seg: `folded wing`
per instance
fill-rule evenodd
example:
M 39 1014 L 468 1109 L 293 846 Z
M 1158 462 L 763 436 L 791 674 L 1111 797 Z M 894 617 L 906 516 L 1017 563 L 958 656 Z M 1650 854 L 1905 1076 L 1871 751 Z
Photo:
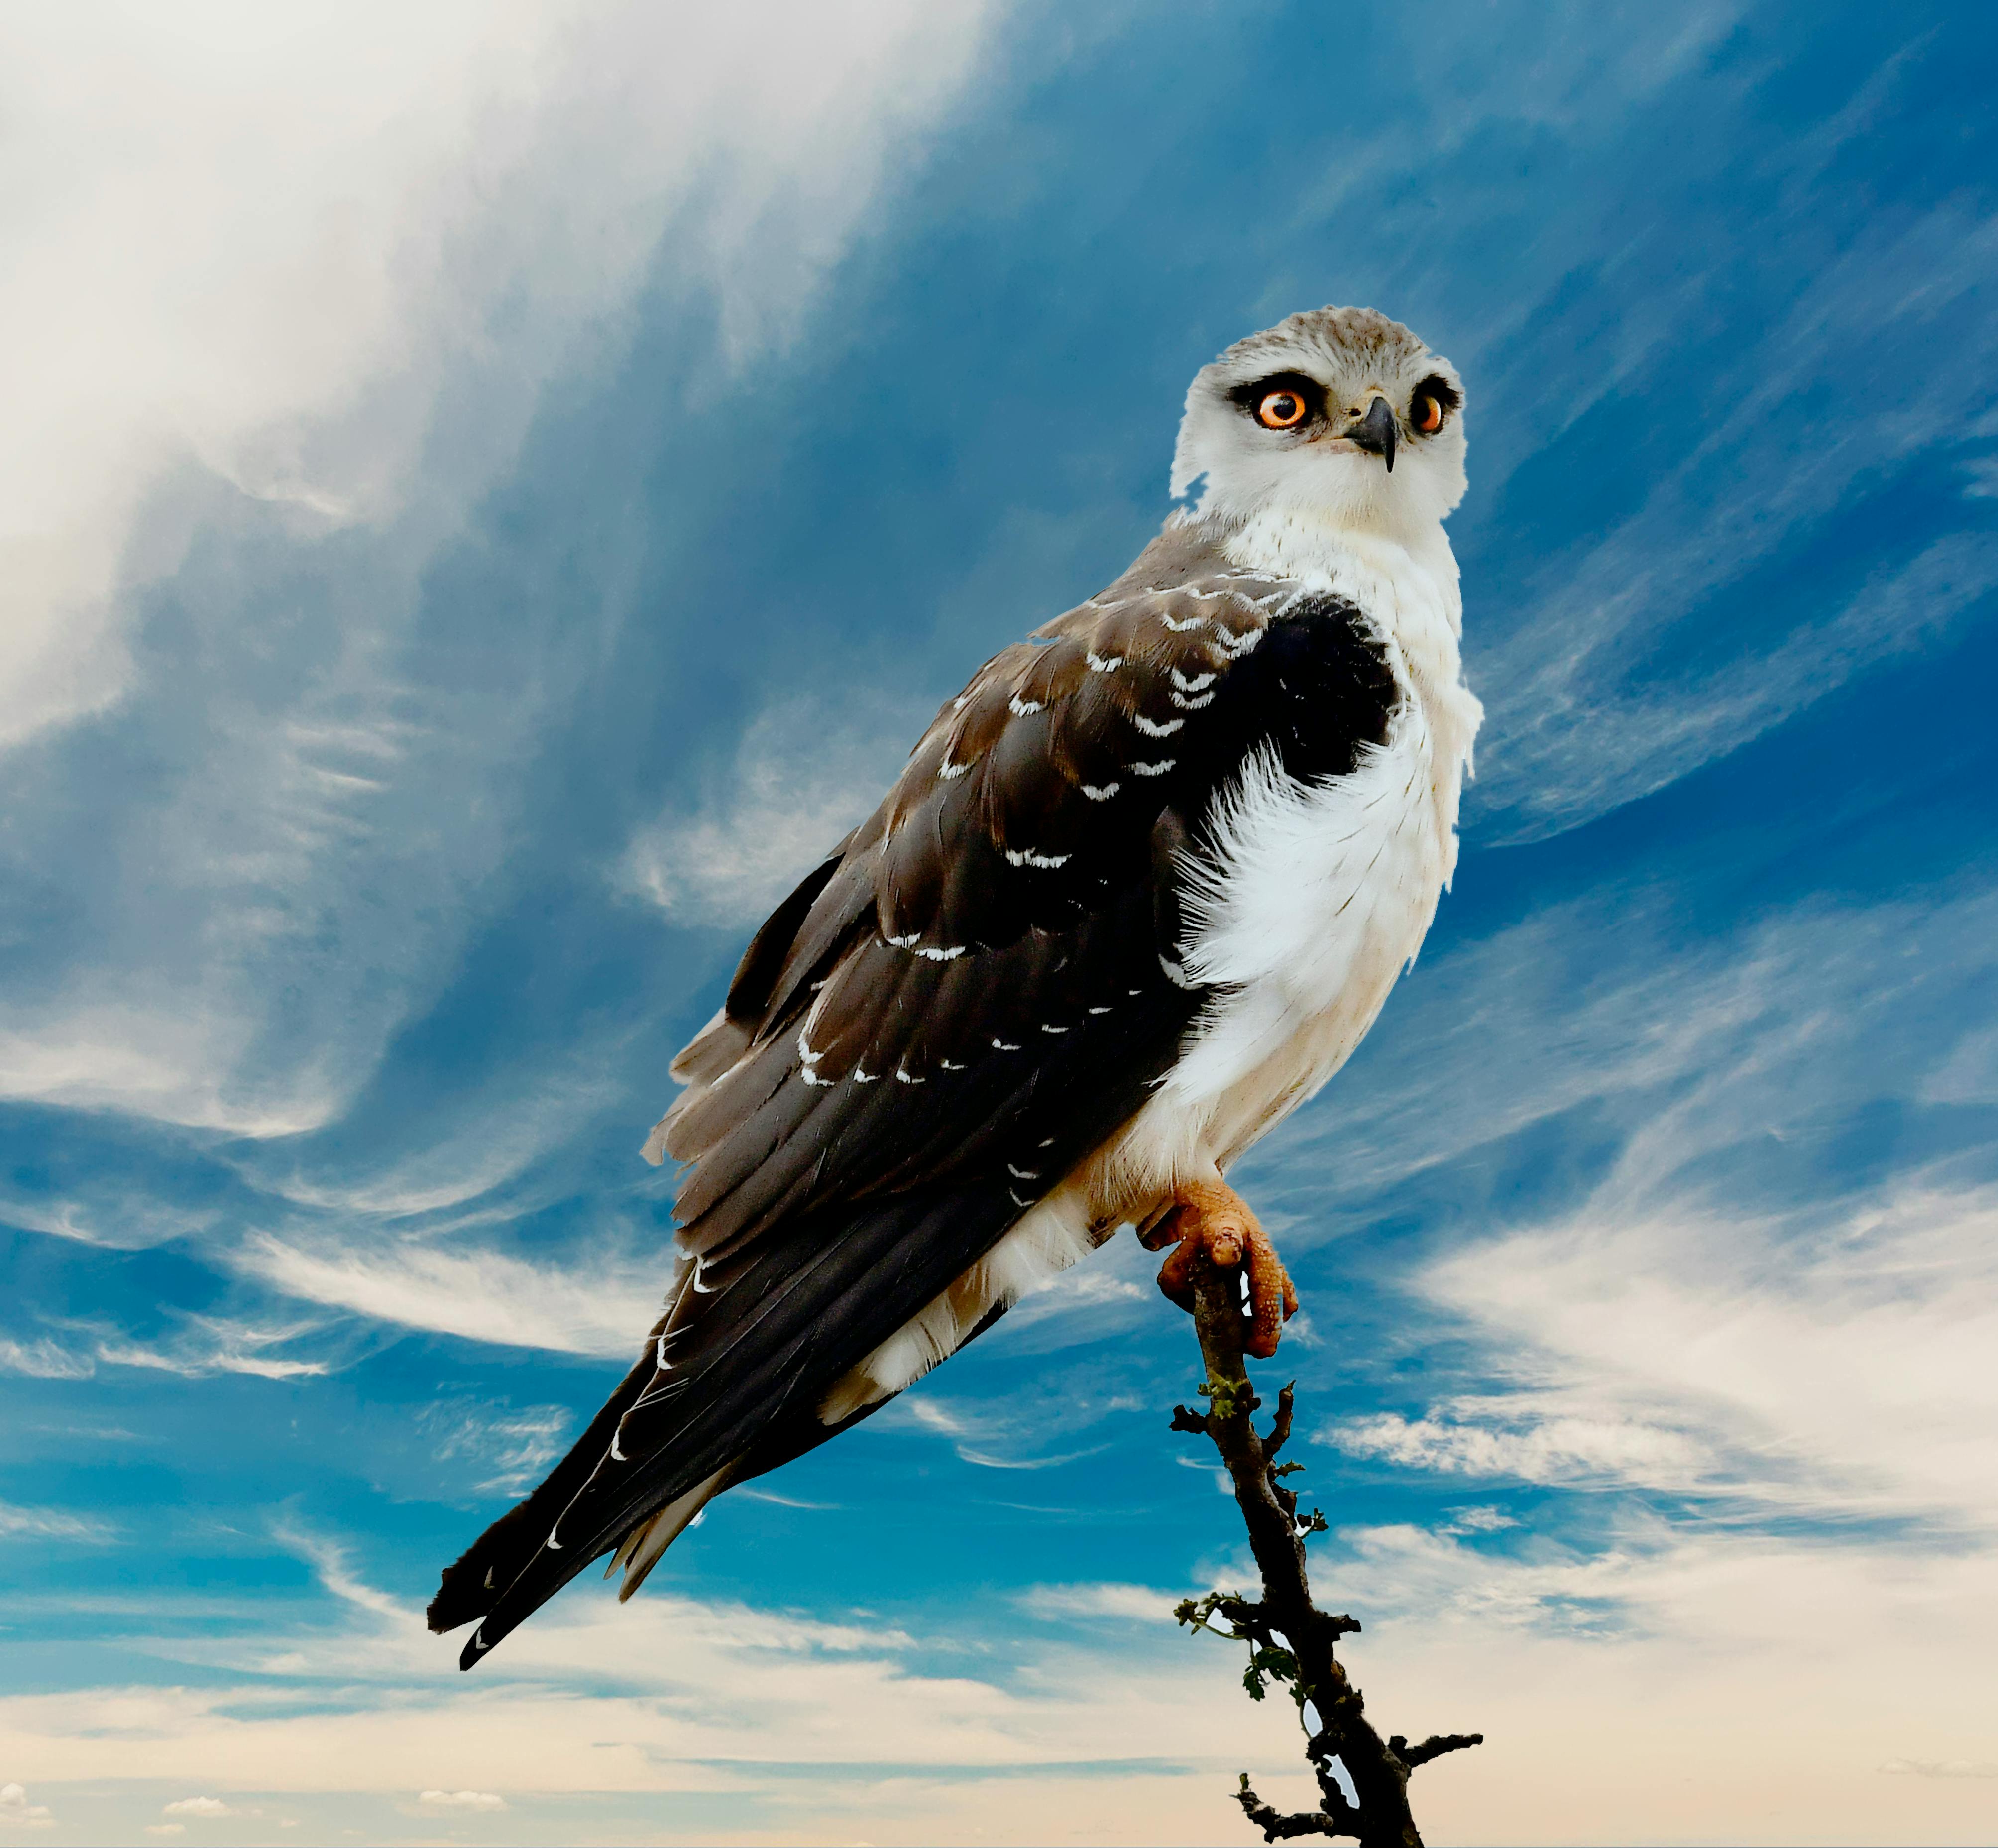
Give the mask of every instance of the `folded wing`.
M 483 1619 L 462 1659 L 467 1667 L 578 1571 L 686 1499 L 775 1466 L 854 1421 L 821 1418 L 831 1386 L 976 1263 L 1030 1207 L 1127 1123 L 1174 1061 L 1203 1001 L 1180 971 L 1177 899 L 1212 808 L 1253 752 L 1271 751 L 1300 777 L 1343 775 L 1385 732 L 1394 683 L 1378 644 L 1351 606 L 1235 570 L 1169 529 L 1114 587 L 990 660 L 929 727 L 883 804 L 780 905 L 747 950 L 721 1012 L 674 1065 L 689 1088 L 654 1132 L 646 1154 L 685 1162 L 676 1203 L 684 1268 L 635 1367 L 551 1478 L 448 1569 L 430 1614 L 434 1629 Z

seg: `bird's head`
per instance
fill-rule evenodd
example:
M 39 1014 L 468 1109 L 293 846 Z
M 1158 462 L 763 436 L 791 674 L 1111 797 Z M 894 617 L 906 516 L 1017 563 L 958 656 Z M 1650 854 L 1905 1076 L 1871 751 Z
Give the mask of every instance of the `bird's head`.
M 1198 373 L 1188 391 L 1170 481 L 1175 499 L 1192 496 L 1191 514 L 1232 524 L 1265 512 L 1401 538 L 1433 526 L 1454 507 L 1464 491 L 1464 393 L 1456 370 L 1403 325 L 1369 309 L 1329 307 L 1300 313 L 1238 342 Z

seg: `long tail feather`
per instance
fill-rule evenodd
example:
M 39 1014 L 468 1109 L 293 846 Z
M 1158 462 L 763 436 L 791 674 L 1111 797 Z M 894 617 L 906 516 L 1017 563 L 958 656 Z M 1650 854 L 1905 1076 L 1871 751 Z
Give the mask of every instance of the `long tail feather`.
M 579 1476 L 561 1467 L 567 1500 L 538 1493 L 511 1516 L 505 1559 L 519 1569 L 491 1573 L 497 1587 L 460 1660 L 467 1670 L 573 1577 L 695 1490 L 724 1485 L 732 1465 L 768 1454 L 771 1439 L 793 1455 L 811 1445 L 799 1439 L 831 1383 L 929 1301 L 1001 1235 L 1019 1210 L 1004 1189 L 983 1186 L 936 1189 L 799 1220 L 786 1238 L 748 1254 L 699 1303 L 697 1319 L 684 1324 L 669 1367 L 641 1363 L 586 1434 L 598 1447 L 594 1466 Z

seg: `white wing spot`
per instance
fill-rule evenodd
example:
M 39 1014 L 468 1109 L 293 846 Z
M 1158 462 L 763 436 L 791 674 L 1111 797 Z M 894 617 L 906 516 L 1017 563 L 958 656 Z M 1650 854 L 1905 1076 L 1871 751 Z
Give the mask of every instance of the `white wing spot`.
M 952 780 L 964 774 L 973 767 L 971 763 L 954 763 L 947 758 L 939 764 L 937 773 L 939 780 Z
M 610 1460 L 623 1462 L 629 1460 L 622 1451 L 620 1441 L 621 1438 L 621 1424 L 614 1431 L 609 1453 Z
M 1007 1165 L 1008 1173 L 1018 1179 L 1032 1180 L 1041 1178 L 1040 1171 L 1021 1168 L 1015 1165 L 1009 1161 Z
M 1066 1026 L 1056 1026 L 1051 1023 L 1042 1023 L 1040 1030 L 1044 1033 L 1059 1035 L 1065 1033 L 1070 1030 Z
M 550 1550 L 563 1550 L 561 1544 L 551 1530 L 546 1542 L 546 1549 Z
M 1020 1044 L 1007 1043 L 996 1037 L 991 1040 L 991 1044 L 994 1048 L 1003 1051 L 1010 1051 L 1021 1050 Z
M 1156 777 L 1167 773 L 1175 767 L 1176 760 L 1167 759 L 1153 763 L 1135 762 L 1127 767 L 1134 773 L 1147 777 Z
M 939 962 L 949 962 L 966 953 L 966 946 L 960 945 L 945 948 L 927 947 L 918 948 L 916 951 L 917 956 Z
M 1170 677 L 1174 687 L 1181 693 L 1196 694 L 1204 690 L 1216 680 L 1217 675 L 1211 670 L 1189 677 L 1182 674 L 1175 666 L 1170 670 Z
M 1188 980 L 1182 967 L 1160 954 L 1158 958 L 1160 966 L 1168 978 L 1176 985 L 1184 989 L 1190 989 L 1195 985 Z
M 942 1068 L 947 1071 L 962 1071 L 966 1068 L 964 1064 L 944 1059 L 939 1061 Z
M 1009 863 L 1016 867 L 1031 867 L 1043 869 L 1056 869 L 1065 865 L 1072 857 L 1069 855 L 1040 855 L 1030 850 L 1007 850 L 1005 856 Z
M 1044 709 L 1042 702 L 1034 701 L 1025 701 L 1016 696 L 1009 701 L 1009 709 L 1015 715 L 1025 718 Z
M 1108 1006 L 1098 1005 L 1089 1007 L 1087 1010 L 1087 1013 L 1092 1016 L 1098 1016 L 1106 1014 L 1113 1010 Z
M 1109 800 L 1119 792 L 1121 783 L 1113 781 L 1102 786 L 1094 786 L 1085 784 L 1080 786 L 1084 796 L 1092 801 L 1100 801 Z
M 1161 620 L 1169 630 L 1177 634 L 1207 626 L 1210 619 L 1202 615 L 1198 615 L 1184 621 L 1177 621 L 1169 614 L 1161 612 Z
M 879 1081 L 880 1075 L 869 1075 L 856 1065 L 852 1075 L 856 1082 L 862 1085 Z
M 1217 694 L 1210 693 L 1198 697 L 1187 697 L 1175 690 L 1170 693 L 1169 696 L 1174 704 L 1186 711 L 1200 711 L 1213 704 Z
M 889 936 L 884 940 L 887 943 L 897 947 L 911 948 L 917 945 L 921 933 L 918 932 L 900 936 Z
M 1105 673 L 1114 672 L 1122 664 L 1124 657 L 1118 656 L 1100 656 L 1092 651 L 1087 655 L 1087 665 L 1092 671 Z
M 1185 722 L 1183 718 L 1174 718 L 1161 722 L 1152 720 L 1142 714 L 1133 713 L 1131 716 L 1134 725 L 1146 735 L 1156 738 L 1169 736 L 1184 727 Z

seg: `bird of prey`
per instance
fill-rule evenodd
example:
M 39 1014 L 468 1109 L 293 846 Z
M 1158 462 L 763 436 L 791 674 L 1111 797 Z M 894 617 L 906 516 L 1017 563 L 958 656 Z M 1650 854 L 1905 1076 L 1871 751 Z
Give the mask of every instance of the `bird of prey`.
M 1255 1215 L 1223 1179 L 1232 1163 L 1346 1061 L 1421 943 L 1454 867 L 1459 795 L 1481 711 L 1460 677 L 1459 573 L 1442 524 L 1465 490 L 1463 388 L 1454 369 L 1402 325 L 1368 309 L 1328 308 L 1298 313 L 1229 348 L 1191 382 L 1172 469 L 1175 511 L 1120 579 L 986 663 L 939 712 L 882 803 L 779 905 L 748 945 L 721 1009 L 672 1067 L 685 1087 L 644 1151 L 679 1160 L 677 1271 L 636 1363 L 563 1461 L 448 1569 L 427 1614 L 436 1632 L 476 1622 L 461 1660 L 468 1668 L 587 1565 L 610 1552 L 627 1597 L 708 1500 L 851 1428 L 1128 1222 L 1167 1258 L 1160 1286 L 1186 1304 L 1196 1256 L 1241 1268 L 1250 1351 L 1271 1354 L 1295 1296 Z

